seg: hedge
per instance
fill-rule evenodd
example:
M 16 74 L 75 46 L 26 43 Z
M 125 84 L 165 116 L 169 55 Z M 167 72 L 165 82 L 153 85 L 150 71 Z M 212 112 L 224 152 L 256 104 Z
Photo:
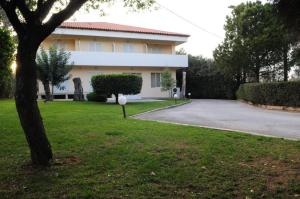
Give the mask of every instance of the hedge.
M 116 103 L 118 103 L 118 94 L 122 94 L 127 95 L 137 94 L 141 92 L 142 84 L 142 77 L 136 75 L 130 74 L 111 74 L 107 75 L 101 75 L 93 76 L 92 79 L 92 86 L 96 94 L 101 95 L 112 96 L 110 95 L 114 94 L 116 98 Z
M 250 83 L 244 84 L 240 86 L 237 92 L 237 97 L 244 100 L 249 101 L 255 104 L 272 105 L 298 107 L 300 106 L 300 81 L 292 81 L 291 82 L 287 82 L 265 83 Z
M 197 99 L 234 99 L 237 88 L 233 82 L 225 79 L 224 75 L 218 74 L 213 75 L 201 76 L 191 75 L 187 74 L 187 93 L 191 92 L 192 98 Z
M 88 101 L 103 102 L 107 102 L 107 96 L 105 95 L 99 95 L 94 92 L 87 94 L 87 97 Z

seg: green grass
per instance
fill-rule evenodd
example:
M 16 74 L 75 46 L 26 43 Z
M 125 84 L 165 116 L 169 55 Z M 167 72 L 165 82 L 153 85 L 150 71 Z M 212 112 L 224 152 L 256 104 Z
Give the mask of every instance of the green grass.
M 53 165 L 45 170 L 29 167 L 29 152 L 24 135 L 20 127 L 13 100 L 0 101 L 0 198 L 247 198 L 294 198 L 300 195 L 300 142 L 278 139 L 200 128 L 183 126 L 131 119 L 123 120 L 120 106 L 112 104 L 64 102 L 43 103 L 39 104 L 50 141 L 54 152 L 55 158 Z M 129 114 L 134 114 L 175 103 L 171 101 L 128 104 L 127 110 Z

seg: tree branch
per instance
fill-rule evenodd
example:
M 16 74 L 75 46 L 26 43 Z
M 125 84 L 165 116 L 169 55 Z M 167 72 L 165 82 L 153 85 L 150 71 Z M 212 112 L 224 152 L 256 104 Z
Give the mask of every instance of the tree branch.
M 17 0 L 16 3 L 17 8 L 18 8 L 23 16 L 27 23 L 31 23 L 34 18 L 33 16 L 33 12 L 31 11 L 30 10 L 27 5 L 26 6 L 25 0 Z
M 87 2 L 89 0 L 72 0 L 67 6 L 66 8 L 59 12 L 55 14 L 50 18 L 48 22 L 43 25 L 44 33 L 45 35 L 43 36 L 47 36 L 51 34 L 55 29 L 57 27 L 67 19 L 73 15 L 77 10 L 81 8 L 83 4 Z
M 49 13 L 52 7 L 56 0 L 48 0 L 46 1 L 42 0 L 38 0 L 37 7 L 36 12 L 35 10 L 35 14 L 39 19 L 41 23 L 46 17 Z
M 19 35 L 23 33 L 25 31 L 24 24 L 21 23 L 17 15 L 16 10 L 16 0 L 13 0 L 9 2 L 5 1 L 1 0 L 3 1 L 0 1 L 0 5 L 3 9 L 5 12 L 11 24 L 15 30 L 18 34 Z

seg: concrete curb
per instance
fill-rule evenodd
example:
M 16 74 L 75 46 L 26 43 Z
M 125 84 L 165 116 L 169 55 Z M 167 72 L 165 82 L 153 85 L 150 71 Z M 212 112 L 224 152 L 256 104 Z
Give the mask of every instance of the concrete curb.
M 162 110 L 169 109 L 177 107 L 188 104 L 192 102 L 192 100 L 188 100 L 188 101 L 180 103 L 181 104 L 177 104 L 164 107 L 155 109 L 148 111 L 136 114 L 130 116 L 128 117 L 138 119 L 140 118 L 135 118 L 135 117 L 149 113 L 150 113 Z

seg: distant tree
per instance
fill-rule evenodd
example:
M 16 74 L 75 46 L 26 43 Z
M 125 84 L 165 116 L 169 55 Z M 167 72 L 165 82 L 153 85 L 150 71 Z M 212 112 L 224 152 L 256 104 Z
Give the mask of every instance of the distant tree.
M 182 81 L 182 72 L 185 71 L 186 73 L 186 87 L 187 93 L 191 91 L 193 98 L 207 98 L 232 99 L 234 98 L 234 94 L 236 90 L 235 82 L 225 76 L 222 72 L 217 66 L 213 59 L 205 58 L 201 56 L 196 56 L 188 55 L 188 63 L 189 67 L 187 68 L 181 69 L 177 71 L 177 86 L 181 87 Z
M 300 40 L 299 32 L 300 34 L 300 1 L 298 0 L 273 0 L 273 1 L 279 12 L 279 15 L 283 18 L 285 23 L 291 31 L 296 32 L 294 33 L 298 34 Z
M 278 10 L 279 15 L 283 20 L 284 23 L 287 27 L 290 34 L 293 34 L 296 40 L 294 43 L 296 46 L 300 41 L 300 1 L 298 0 L 273 0 L 274 4 Z M 297 58 L 298 59 L 300 59 L 300 54 L 299 54 Z
M 293 51 L 292 55 L 294 62 L 294 73 L 292 77 L 294 79 L 299 80 L 300 78 L 300 47 L 296 47 Z
M 274 66 L 282 64 L 284 80 L 287 80 L 288 76 L 288 71 L 290 70 L 289 55 L 293 41 L 293 37 L 288 32 L 281 20 L 276 16 L 276 10 L 273 5 L 268 3 L 264 4 L 258 1 L 256 2 L 249 2 L 240 4 L 237 6 L 233 6 L 231 16 L 227 16 L 225 28 L 226 34 L 224 41 L 214 52 L 214 57 L 217 63 L 223 70 L 226 74 L 235 76 L 239 78 L 243 81 L 252 81 L 259 82 L 261 75 L 268 75 L 272 69 L 280 70 Z
M 45 132 L 45 129 L 36 99 L 37 87 L 36 89 L 37 71 L 36 63 L 35 63 L 37 51 L 42 41 L 46 38 L 63 22 L 69 18 L 77 11 L 84 6 L 87 10 L 94 9 L 102 11 L 102 4 L 112 2 L 114 0 L 71 0 L 69 1 L 55 0 L 0 0 L 0 7 L 5 11 L 6 15 L 15 31 L 18 38 L 18 46 L 16 59 L 17 63 L 16 78 L 16 90 L 15 95 L 16 105 L 21 125 L 25 133 L 30 150 L 32 163 L 36 165 L 44 166 L 48 166 L 53 156 L 51 146 Z M 155 0 L 122 0 L 124 6 L 134 9 L 139 9 L 148 8 L 154 4 Z
M 237 86 L 245 82 L 249 73 L 251 65 L 251 61 L 248 59 L 247 54 L 247 48 L 243 46 L 239 40 L 235 41 L 231 41 L 226 38 L 225 41 L 216 48 L 213 53 L 215 63 L 224 76 L 229 79 L 236 83 Z
M 187 53 L 184 48 L 180 48 L 177 52 L 176 50 L 176 54 L 179 55 L 187 55 Z
M 164 91 L 169 91 L 169 94 L 171 98 L 171 89 L 176 85 L 176 81 L 175 80 L 172 76 L 172 73 L 168 70 L 164 70 L 162 74 L 161 75 L 161 90 Z
M 16 47 L 15 42 L 11 35 L 11 32 L 5 29 L 0 29 L 0 98 L 6 98 L 10 97 L 12 89 L 12 81 L 13 79 L 12 70 L 11 66 L 14 59 L 15 45 Z
M 64 51 L 64 49 L 59 49 L 55 46 L 51 46 L 48 51 L 47 51 L 42 48 L 40 49 L 40 53 L 38 53 L 37 58 L 37 71 L 38 77 L 41 81 L 43 84 L 45 92 L 46 97 L 46 101 L 49 101 L 53 99 L 53 95 L 54 87 L 57 87 L 61 89 L 65 89 L 60 84 L 67 80 L 71 77 L 68 74 L 72 68 L 73 63 L 69 63 L 70 53 Z M 50 93 L 50 83 L 52 88 Z

